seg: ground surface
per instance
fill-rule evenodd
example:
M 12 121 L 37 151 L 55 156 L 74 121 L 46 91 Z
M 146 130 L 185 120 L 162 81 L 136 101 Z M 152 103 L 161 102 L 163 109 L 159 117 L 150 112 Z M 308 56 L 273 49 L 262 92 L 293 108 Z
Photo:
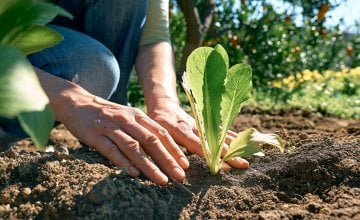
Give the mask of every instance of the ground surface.
M 187 171 L 187 179 L 185 184 L 171 183 L 164 187 L 155 186 L 143 177 L 132 179 L 119 170 L 112 169 L 104 158 L 95 152 L 83 147 L 62 127 L 53 131 L 51 144 L 58 150 L 51 152 L 29 152 L 34 149 L 29 141 L 19 142 L 17 148 L 0 153 L 0 219 L 17 218 L 65 219 L 74 217 L 88 219 L 173 219 L 360 219 L 360 121 L 321 117 L 312 113 L 298 111 L 269 113 L 258 111 L 248 111 L 236 119 L 234 130 L 239 131 L 252 126 L 263 132 L 276 132 L 287 141 L 286 153 L 282 154 L 265 146 L 266 158 L 248 158 L 252 165 L 249 170 L 233 170 L 229 173 L 222 173 L 217 176 L 211 176 L 201 158 L 189 155 L 192 167 Z M 62 153 L 62 146 L 68 147 L 71 154 Z

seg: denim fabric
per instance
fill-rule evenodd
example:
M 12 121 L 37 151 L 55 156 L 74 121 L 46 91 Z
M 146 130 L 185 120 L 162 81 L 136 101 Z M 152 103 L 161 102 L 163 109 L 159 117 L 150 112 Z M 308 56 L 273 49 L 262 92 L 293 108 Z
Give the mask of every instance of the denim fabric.
M 56 18 L 50 27 L 54 28 L 64 36 L 64 41 L 54 47 L 42 51 L 31 55 L 28 57 L 34 66 L 38 67 L 52 74 L 67 80 L 73 81 L 94 94 L 121 104 L 127 104 L 126 90 L 130 74 L 138 51 L 138 47 L 143 27 L 146 19 L 147 5 L 147 0 L 60 0 L 58 4 L 74 15 L 74 19 L 70 20 L 66 18 L 60 17 Z M 0 118 L 0 128 L 8 135 L 22 138 L 26 136 L 15 119 L 10 119 Z
M 114 92 L 118 84 L 120 76 L 120 71 L 118 63 L 111 51 L 102 44 L 86 35 L 70 29 L 59 26 L 51 25 L 49 26 L 63 35 L 65 40 L 55 47 L 49 48 L 39 53 L 33 54 L 28 57 L 31 63 L 35 66 L 58 77 L 74 82 L 95 95 L 108 99 Z
M 121 75 L 119 83 L 116 90 L 111 98 L 111 100 L 121 104 L 127 104 L 126 94 L 129 77 L 138 51 L 138 47 L 142 31 L 146 18 L 147 7 L 148 1 L 144 0 L 60 0 L 58 4 L 74 15 L 74 19 L 72 20 L 62 17 L 58 17 L 54 22 L 54 24 L 68 27 L 80 31 L 104 44 L 115 56 L 120 67 Z

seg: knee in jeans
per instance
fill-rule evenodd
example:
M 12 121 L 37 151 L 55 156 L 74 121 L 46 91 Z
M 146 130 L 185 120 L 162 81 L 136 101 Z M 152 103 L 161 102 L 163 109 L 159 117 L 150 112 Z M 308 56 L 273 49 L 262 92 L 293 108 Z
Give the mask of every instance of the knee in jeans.
M 104 98 L 108 99 L 115 91 L 118 85 L 120 78 L 120 70 L 119 65 L 115 57 L 111 54 L 97 53 L 98 54 L 93 54 L 88 57 L 84 57 L 83 61 L 83 65 L 86 66 L 82 74 L 74 74 L 74 82 L 78 84 L 93 94 L 98 96 Z
M 60 42 L 60 44 L 37 53 L 33 54 L 28 57 L 33 65 L 50 73 L 61 78 L 75 82 L 93 94 L 108 99 L 117 87 L 120 76 L 120 71 L 118 62 L 112 52 L 102 44 L 88 36 L 73 30 L 59 26 L 51 25 L 52 28 L 61 33 L 64 37 L 64 41 Z

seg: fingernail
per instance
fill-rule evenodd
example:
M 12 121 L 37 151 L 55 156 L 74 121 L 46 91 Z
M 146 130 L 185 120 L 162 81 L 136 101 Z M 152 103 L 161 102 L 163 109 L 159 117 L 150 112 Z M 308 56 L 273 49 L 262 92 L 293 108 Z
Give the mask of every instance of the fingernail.
M 231 166 L 230 166 L 226 163 L 222 163 L 222 166 L 221 167 L 224 172 L 227 172 L 231 170 Z
M 186 157 L 181 157 L 179 161 L 180 166 L 184 169 L 187 169 L 189 166 L 189 162 Z
M 249 166 L 249 162 L 246 160 L 242 158 L 238 157 L 235 159 L 240 162 L 238 163 L 241 163 L 242 168 L 248 168 Z
M 171 173 L 173 178 L 175 178 L 177 181 L 182 182 L 184 180 L 185 176 L 185 174 L 183 170 L 178 167 L 174 167 L 176 168 L 173 168 Z
M 242 158 L 238 157 L 227 161 L 232 167 L 239 169 L 247 169 L 249 166 L 249 162 L 246 160 Z
M 160 185 L 164 185 L 168 183 L 168 177 L 165 175 L 159 170 L 155 171 L 154 174 L 155 182 Z
M 140 175 L 140 171 L 136 168 L 134 166 L 130 166 L 126 169 L 128 170 L 128 174 L 133 177 L 139 176 Z

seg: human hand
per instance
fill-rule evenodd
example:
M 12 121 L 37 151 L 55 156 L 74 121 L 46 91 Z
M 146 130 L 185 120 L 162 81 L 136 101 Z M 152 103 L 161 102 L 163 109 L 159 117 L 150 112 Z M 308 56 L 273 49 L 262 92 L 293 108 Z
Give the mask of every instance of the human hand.
M 110 160 L 116 166 L 127 168 L 129 176 L 138 176 L 140 171 L 152 181 L 160 185 L 165 185 L 168 181 L 168 176 L 180 182 L 184 181 L 185 175 L 183 169 L 188 168 L 189 164 L 182 151 L 164 128 L 154 121 L 150 119 L 147 115 L 138 109 L 116 104 L 95 96 L 88 94 L 77 96 L 71 107 L 67 108 L 66 113 L 61 114 L 61 120 L 73 135 L 87 145 L 94 148 Z
M 151 118 L 157 122 L 167 130 L 177 143 L 185 147 L 189 152 L 198 154 L 202 156 L 203 154 L 201 147 L 200 140 L 198 136 L 198 132 L 196 126 L 195 120 L 180 107 L 177 100 L 172 99 L 168 98 L 158 98 L 148 103 L 148 114 Z M 249 167 L 249 162 L 239 157 L 234 159 L 226 161 L 223 165 L 222 170 L 228 170 L 232 167 L 241 169 Z M 237 134 L 230 130 L 227 133 L 224 147 L 222 153 L 222 157 L 227 151 L 228 147 L 232 141 L 236 138 Z

